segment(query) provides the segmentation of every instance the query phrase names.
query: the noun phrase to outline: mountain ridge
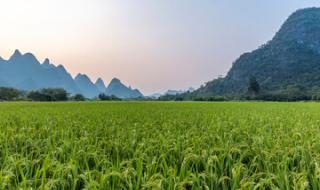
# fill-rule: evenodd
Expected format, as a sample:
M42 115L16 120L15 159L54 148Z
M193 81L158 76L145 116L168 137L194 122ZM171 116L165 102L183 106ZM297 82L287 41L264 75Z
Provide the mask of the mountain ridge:
M106 93L108 89L104 85L104 81L100 78L97 79L96 83L93 83L89 77L85 74L78 74L74 79L71 75L65 68L63 65L53 65L47 57L42 63L31 53L22 54L17 48L7 61L1 57L0 62L0 86L11 87L16 88L27 91L36 90L43 88L64 88L68 93L73 94L82 94L88 98L96 98L101 93ZM143 94L136 94L136 91L132 90L121 83L124 87L128 89L126 94L119 94L124 98L130 99L139 97Z
M100 92L105 92L107 89L103 80L99 77L96 81L95 84L95 85L98 89Z
M105 94L110 96L112 95L117 96L117 97L126 99L131 97L140 98L144 97L142 93L137 89L133 89L129 86L130 87L125 86L118 78L113 78L110 82L107 87L107 89L105 92Z

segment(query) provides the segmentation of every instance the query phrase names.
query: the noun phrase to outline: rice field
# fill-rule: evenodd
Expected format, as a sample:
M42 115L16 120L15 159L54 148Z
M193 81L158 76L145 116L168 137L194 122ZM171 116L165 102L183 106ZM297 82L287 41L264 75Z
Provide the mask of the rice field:
M202 189L320 189L320 103L280 103L246 102L206 103L182 102L91 102L41 103L22 102L18 103L0 103L0 189L112 189Z

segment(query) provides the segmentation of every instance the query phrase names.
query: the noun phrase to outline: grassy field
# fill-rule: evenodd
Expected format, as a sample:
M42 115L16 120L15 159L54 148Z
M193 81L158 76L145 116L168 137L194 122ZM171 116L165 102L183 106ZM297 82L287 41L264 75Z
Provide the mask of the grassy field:
M90 102L76 103L0 103L0 189L144 189L320 189L320 103L278 103L230 102L226 103L120 102L103 103L99 102Z

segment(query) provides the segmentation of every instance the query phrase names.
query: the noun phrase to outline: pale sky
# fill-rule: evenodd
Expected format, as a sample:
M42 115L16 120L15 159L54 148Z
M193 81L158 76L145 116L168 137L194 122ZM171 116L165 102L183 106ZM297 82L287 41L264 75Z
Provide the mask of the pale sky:
M271 39L275 33L290 14L297 9L309 7L320 7L320 0L177 0L0 0L0 56L7 59L16 48L25 53L32 52L42 62L47 56L55 65L62 64L74 76L78 73L86 73L94 81L99 77L103 78L107 84L114 77L120 78L124 83L140 89L146 95L156 92L162 92L168 89L186 89L190 87L196 87L221 75L225 75L235 59L245 52L251 51Z

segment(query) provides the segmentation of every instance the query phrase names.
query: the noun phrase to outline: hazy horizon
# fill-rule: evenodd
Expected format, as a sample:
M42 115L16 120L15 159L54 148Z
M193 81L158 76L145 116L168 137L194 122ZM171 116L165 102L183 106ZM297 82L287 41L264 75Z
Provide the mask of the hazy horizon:
M200 1L182 0L173 1L167 0L157 0L153 1L143 0L136 1L122 0L112 0L108 1L100 0L72 0L66 1L32 0L28 1L18 0L0 1L2 9L0 13L2 28L0 32L0 39L2 44L0 48L0 56L7 60L17 48L23 53L32 52L41 63L46 57L56 65L62 64L74 76L78 73L86 73L94 82L99 76L107 83L114 77L121 79L124 83L140 90L146 95L171 89L179 90L191 87L196 87L221 75L225 75L232 64L242 53L251 51L270 40L290 14L298 9L310 7L320 7L320 1L285 0L281 1L271 0L267 2L254 0L242 1L227 0L222 2L217 0L204 0Z

